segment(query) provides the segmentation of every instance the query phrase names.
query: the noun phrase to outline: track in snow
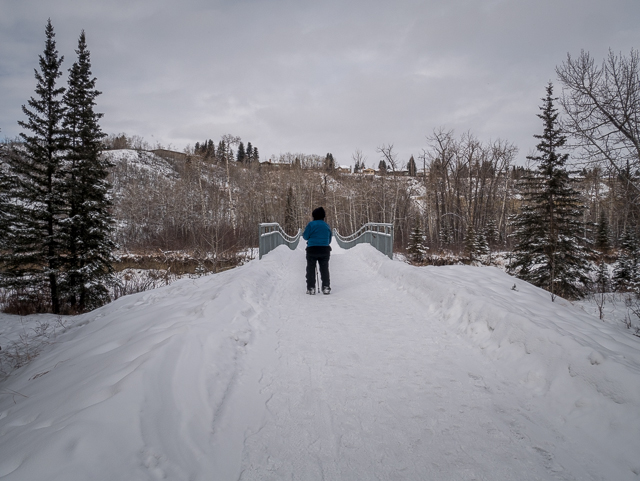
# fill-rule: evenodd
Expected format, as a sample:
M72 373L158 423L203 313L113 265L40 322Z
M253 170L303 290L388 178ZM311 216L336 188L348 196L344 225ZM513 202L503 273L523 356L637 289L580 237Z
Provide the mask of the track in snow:
M165 288L129 296L82 317L46 351L3 383L0 400L0 477L3 481L140 480L424 480L545 480L636 479L640 469L637 459L640 357L635 343L566 305L551 302L544 291L522 284L518 291L511 290L513 279L496 270L466 267L423 269L392 261L365 244L345 252L335 247L331 259L332 295L305 295L303 245L293 252L282 246L260 260L221 274L178 282Z
M240 388L237 397L258 396L264 401L260 424L248 427L242 449L241 480L288 479L407 479L452 480L577 479L555 463L553 457L526 434L528 420L519 411L502 407L496 398L505 395L490 363L467 342L451 332L439 319L429 318L426 307L399 285L378 274L377 263L367 264L371 252L359 256L355 249L348 252L335 247L330 264L333 290L330 296L304 294L304 251L291 252L289 261L272 263L276 276L273 293L258 308L257 316L269 332L247 352L247 377L259 384Z

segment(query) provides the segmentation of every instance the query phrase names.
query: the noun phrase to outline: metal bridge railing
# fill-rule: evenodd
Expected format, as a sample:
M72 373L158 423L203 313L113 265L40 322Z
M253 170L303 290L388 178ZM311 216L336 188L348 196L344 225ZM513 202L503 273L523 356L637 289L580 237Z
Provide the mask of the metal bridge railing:
M300 238L301 232L300 228L294 237L287 235L278 223L260 223L259 226L259 260L266 254L280 245L287 244L293 251L297 248Z
M387 256L393 259L393 224L387 223L368 223L363 225L360 229L350 236L343 237L339 235L337 229L334 229L334 234L339 246L344 249L348 249L360 243L368 243Z

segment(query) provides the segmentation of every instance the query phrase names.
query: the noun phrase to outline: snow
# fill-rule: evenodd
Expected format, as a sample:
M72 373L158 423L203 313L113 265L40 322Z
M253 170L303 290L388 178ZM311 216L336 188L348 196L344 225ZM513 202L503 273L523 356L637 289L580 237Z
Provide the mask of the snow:
M581 308L516 279L497 269L465 266L415 267L389 259L366 244L344 251L334 244L331 261L332 295L305 296L303 244L294 251L282 246L258 260L220 274L178 281L166 287L124 297L87 315L63 319L63 327L30 363L13 372L0 386L0 478L8 480L126 480L411 479L448 480L637 480L640 476L640 340L628 331L616 329ZM16 328L0 328L0 344L4 345ZM1 316L3 327L17 318ZM25 321L42 322L42 316Z
M176 172L169 162L152 152L127 149L112 150L104 151L103 154L111 160L114 164L118 164L155 176L162 176L170 179L174 179L178 176Z

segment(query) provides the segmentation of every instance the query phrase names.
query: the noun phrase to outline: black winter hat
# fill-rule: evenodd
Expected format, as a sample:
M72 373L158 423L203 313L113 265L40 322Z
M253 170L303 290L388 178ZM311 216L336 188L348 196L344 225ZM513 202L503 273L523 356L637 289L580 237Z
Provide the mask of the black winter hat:
M314 209L312 213L312 216L314 220L324 220L325 216L326 216L325 211L323 207L319 207L315 209Z

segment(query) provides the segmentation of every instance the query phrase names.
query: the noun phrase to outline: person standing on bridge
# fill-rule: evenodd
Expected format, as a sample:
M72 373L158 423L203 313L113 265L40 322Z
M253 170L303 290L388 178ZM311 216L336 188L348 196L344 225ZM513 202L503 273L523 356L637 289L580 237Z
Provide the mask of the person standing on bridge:
M322 293L326 295L331 291L330 285L329 262L331 249L330 245L332 237L331 227L324 220L326 215L323 207L318 207L312 211L313 220L307 224L302 237L307 241L306 255L307 263L306 272L307 294L314 295L316 291L316 280L315 271L317 262L319 266L322 283Z

